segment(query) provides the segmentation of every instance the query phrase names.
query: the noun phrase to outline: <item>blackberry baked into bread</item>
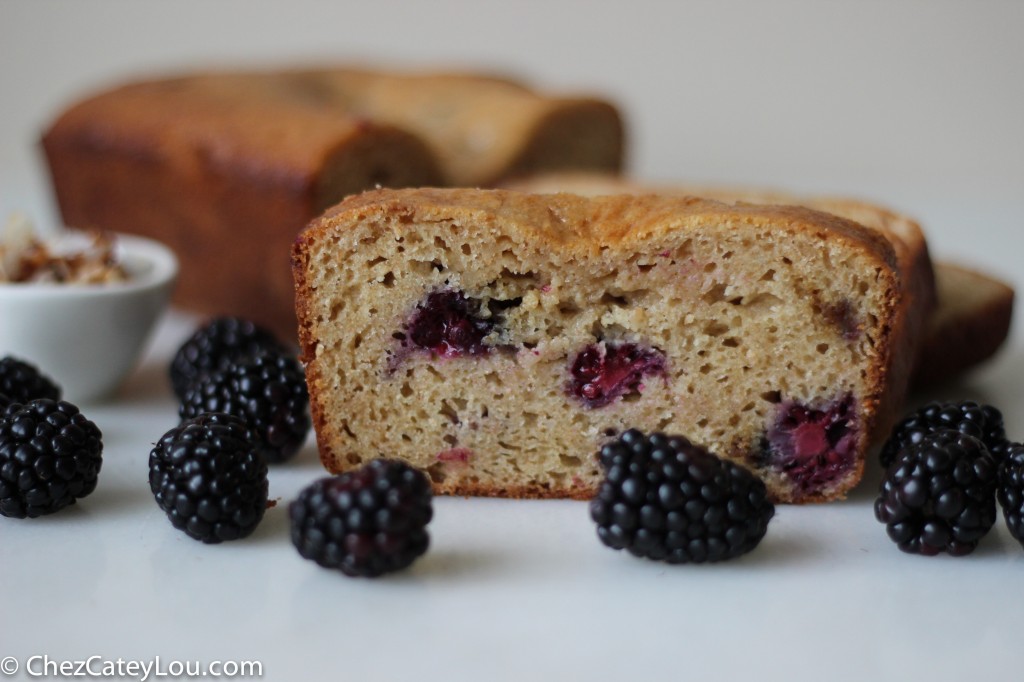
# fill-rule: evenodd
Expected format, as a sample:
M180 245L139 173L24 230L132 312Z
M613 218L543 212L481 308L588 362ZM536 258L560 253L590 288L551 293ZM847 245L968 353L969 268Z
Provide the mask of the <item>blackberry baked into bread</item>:
M176 251L181 265L175 303L201 313L247 317L291 340L295 335L294 303L287 253L296 235L313 217L348 195L376 186L394 187L492 183L519 173L564 168L619 169L622 157L622 123L613 105L593 98L547 96L512 81L477 75L397 74L347 68L272 72L204 73L127 84L84 99L58 116L42 139L63 221L72 227L136 233L159 239Z
M499 190L376 190L349 198L312 223L296 242L293 257L300 339L321 458L336 473L386 454L428 471L438 492L476 495L589 498L601 478L595 454L602 444L628 428L679 433L758 474L777 502L806 502L839 499L860 479L865 454L891 392L902 392L907 373L892 357L907 329L900 274L891 242L857 223L800 207L736 205L683 197L539 195Z

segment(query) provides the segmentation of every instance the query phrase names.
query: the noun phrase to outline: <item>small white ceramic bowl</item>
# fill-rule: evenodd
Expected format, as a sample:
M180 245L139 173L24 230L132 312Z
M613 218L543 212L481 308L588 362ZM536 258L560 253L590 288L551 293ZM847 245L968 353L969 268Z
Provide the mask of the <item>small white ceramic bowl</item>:
M118 233L115 237L117 258L130 275L126 282L82 285L39 283L0 283L0 357L10 355L29 362L62 387L64 399L74 402L90 402L109 396L135 367L158 318L166 308L179 269L174 253L157 241ZM70 233L62 239L84 239L82 235Z

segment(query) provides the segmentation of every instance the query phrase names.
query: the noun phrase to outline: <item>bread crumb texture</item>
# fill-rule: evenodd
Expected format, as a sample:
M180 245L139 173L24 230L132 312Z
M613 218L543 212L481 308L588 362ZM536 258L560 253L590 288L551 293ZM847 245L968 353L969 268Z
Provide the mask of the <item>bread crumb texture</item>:
M852 222L805 209L727 205L693 198L540 196L499 190L385 190L352 197L312 224L296 243L294 258L300 333L321 457L330 471L344 471L379 456L398 457L428 472L438 492L525 497L591 497L602 474L595 454L603 443L629 428L682 434L763 477L775 501L818 501L841 497L860 477L876 409L885 390L891 331L900 293L890 245Z

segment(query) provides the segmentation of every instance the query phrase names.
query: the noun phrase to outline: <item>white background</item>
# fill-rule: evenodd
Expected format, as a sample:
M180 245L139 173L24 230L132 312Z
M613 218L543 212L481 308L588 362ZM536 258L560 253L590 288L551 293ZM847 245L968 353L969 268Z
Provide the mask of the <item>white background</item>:
M321 472L311 444L294 464L272 471L271 495L281 499L252 539L220 547L205 547L172 530L153 503L144 478L148 447L176 418L163 367L193 321L176 314L166 319L143 365L115 400L85 409L105 432L105 466L94 496L50 519L0 521L0 656L46 654L54 658L259 659L267 679L398 680L644 679L1017 679L1023 663L1024 600L1019 589L1024 552L999 524L975 555L964 559L905 557L890 544L870 511L877 470L845 504L780 509L761 548L741 561L715 567L668 567L630 559L599 546L581 503L445 499L438 502L431 552L405 575L375 582L349 580L301 561L287 542L286 502ZM24 208L45 225L57 221L36 141L45 123L76 96L126 77L196 66L344 61L418 68L451 67L509 71L550 89L594 90L618 101L628 118L631 172L652 180L744 184L863 197L903 210L924 222L934 255L987 268L1018 286L1024 195L1024 2L864 1L585 2L581 0L469 2L179 0L175 2L0 0L0 214ZM1004 410L1010 435L1024 438L1024 348L1016 335L999 358L942 395L989 399Z

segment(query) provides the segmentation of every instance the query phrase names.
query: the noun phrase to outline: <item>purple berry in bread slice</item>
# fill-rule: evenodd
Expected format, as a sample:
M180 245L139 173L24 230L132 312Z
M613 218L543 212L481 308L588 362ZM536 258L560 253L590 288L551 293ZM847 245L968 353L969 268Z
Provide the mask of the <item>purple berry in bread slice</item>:
M647 376L664 376L667 363L662 352L654 348L647 348L634 343L602 343L588 345L572 359L570 366L570 380L566 390L588 408L600 408L626 396L640 394L643 389L643 379Z

